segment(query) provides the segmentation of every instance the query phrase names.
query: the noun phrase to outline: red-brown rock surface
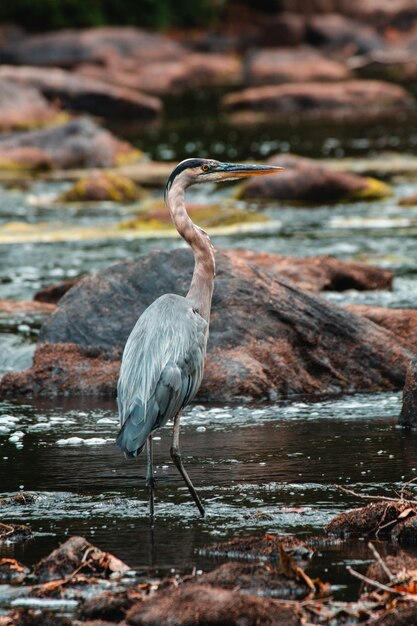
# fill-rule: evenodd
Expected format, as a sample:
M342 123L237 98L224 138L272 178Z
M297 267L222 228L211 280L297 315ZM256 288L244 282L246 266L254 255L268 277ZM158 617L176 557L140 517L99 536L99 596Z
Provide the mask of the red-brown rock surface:
M322 15L310 15L307 20L306 29L306 39L313 45L325 48L327 50L336 50L340 53L345 52L347 56L365 53L375 49L381 49L384 45L384 41L382 37L378 35L373 27L347 17L338 13L331 13Z
M284 171L264 177L254 177L244 184L241 191L241 197L248 199L272 199L309 202L315 204L345 200L359 200L383 197L390 194L389 187L380 182L353 174L334 170L316 160L289 154L281 154L268 159L269 163L285 167Z
M284 605L272 599L240 594L234 590L228 590L202 585L195 585L187 584L175 589L170 589L151 598L131 608L126 617L126 623L131 626L172 626L218 626L222 625L235 626L254 624L258 626L301 626L301 612L297 607L290 605Z
M0 131L36 127L46 125L51 123L57 118L58 112L57 108L49 103L36 88L29 86L18 86L14 81L13 76L9 76L7 80L1 76L1 66L0 69Z
M403 392L403 397L401 413L398 421L399 425L409 428L417 428L417 357L414 357L414 359L410 361L406 376Z
M245 82L254 85L259 85L316 81L334 81L345 80L350 77L350 71L345 65L322 55L311 48L303 47L294 49L289 48L274 48L260 49L247 55L244 70Z
M381 81L351 80L352 81L293 83L253 87L227 95L223 98L223 106L233 115L232 120L243 123L249 123L272 119L285 121L292 120L317 120L322 119L341 122L361 122L388 119L397 119L416 108L411 96L400 86Z
M360 315L385 328L395 335L399 343L405 348L413 353L417 352L417 309L400 309L380 307L376 306L351 304L346 307L346 308L356 314Z
M417 78L417 60L415 51L401 48L395 49L375 50L351 60L350 66L357 76L363 78L367 78L404 83L414 82Z
M140 154L129 143L118 139L108 131L102 128L88 118L79 118L58 126L38 130L8 134L0 137L0 152L1 160L13 159L24 158L27 150L37 150L39 158L42 154L46 162L57 168L98 167L108 167L137 159ZM23 150L23 154L18 151Z
M160 95L203 87L233 85L241 83L242 74L241 64L236 55L214 53L206 54L189 52L178 58L167 59L139 64L131 59L114 59L109 65L83 64L76 69L77 74L100 81L104 83L118 85Z
M7 314L26 313L33 314L50 314L56 309L55 304L51 300L27 301L0 300L0 313Z
M30 66L17 67L10 65L2 65L0 69L0 79L11 81L15 84L27 89L31 87L39 91L47 98L54 101L58 100L65 109L87 112L107 118L130 118L146 120L157 117L162 109L162 104L157 98L144 94L128 86L121 87L89 77L85 77L59 68L42 68Z
M388 289L392 287L393 276L391 271L367 264L351 261L345 261L329 256L301 257L290 257L252 251L243 249L234 251L235 255L251 263L257 264L276 272L294 282L300 289L314 292L327 291L343 291L348 289L365 290ZM369 317L366 313L369 307L363 307L367 310L363 314L359 306L359 310L351 309L355 312Z
M114 56L134 57L144 63L170 59L183 54L184 49L181 45L162 35L147 32L141 29L128 27L107 27L97 28L69 30L62 30L46 33L22 36L6 42L4 46L0 47L0 62L22 65L54 66L58 67L71 68L81 63L90 62L101 64L105 63Z
M219 253L205 378L199 396L203 400L231 401L237 398L273 398L300 393L335 393L346 391L392 389L402 387L410 353L400 346L394 335L366 319L334 306L319 297L298 290L294 285L267 269L247 262L231 254ZM7 374L2 380L0 391L3 396L25 394L114 394L120 356L125 342L139 315L155 298L164 293L186 294L192 271L192 257L190 251L181 249L169 253L155 252L133 261L126 261L83 279L60 300L57 310L42 327L33 368L25 372Z

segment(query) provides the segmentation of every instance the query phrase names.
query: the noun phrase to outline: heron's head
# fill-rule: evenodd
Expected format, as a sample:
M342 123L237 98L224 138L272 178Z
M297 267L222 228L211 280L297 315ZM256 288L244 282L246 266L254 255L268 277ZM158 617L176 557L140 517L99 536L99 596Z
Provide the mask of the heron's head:
M253 176L276 173L283 170L283 167L267 165L226 163L211 159L205 159L191 158L183 161L176 166L172 172L167 182L166 189L166 194L174 183L180 183L184 189L189 186L197 183L230 181L246 177Z

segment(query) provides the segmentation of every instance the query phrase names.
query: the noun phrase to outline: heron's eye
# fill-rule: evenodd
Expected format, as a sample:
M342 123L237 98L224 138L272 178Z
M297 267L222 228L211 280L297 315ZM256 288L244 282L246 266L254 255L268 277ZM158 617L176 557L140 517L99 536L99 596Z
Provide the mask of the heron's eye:
M202 168L202 170L205 172L209 171L210 168L209 165L205 164L207 165L203 165Z

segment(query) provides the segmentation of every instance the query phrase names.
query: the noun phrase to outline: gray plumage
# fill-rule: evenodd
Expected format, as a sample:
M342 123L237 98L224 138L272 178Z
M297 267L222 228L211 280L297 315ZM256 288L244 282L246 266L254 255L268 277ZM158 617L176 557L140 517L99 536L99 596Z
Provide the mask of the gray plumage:
M147 483L150 494L150 514L153 519L155 480L153 470L152 432L164 426L170 418L174 419L171 457L186 484L202 516L204 509L182 462L179 444L179 423L181 410L194 399L202 380L208 333L215 272L215 262L213 248L208 235L193 223L185 209L184 192L187 187L196 183L232 180L253 175L277 172L283 168L273 166L230 164L208 159L187 159L176 167L168 179L165 190L165 201L175 227L192 249L195 261L193 277L186 297L170 294L162 296L149 306L140 317L128 339L124 351L118 384L118 406L120 418L120 430L116 441L127 457L136 457L147 443Z
M118 385L118 403L121 429L117 438L117 443L127 456L133 457L140 453L149 435L155 430L162 427L193 399L197 392L202 380L207 338L208 324L186 298L171 293L159 298L147 308L137 322L125 346Z

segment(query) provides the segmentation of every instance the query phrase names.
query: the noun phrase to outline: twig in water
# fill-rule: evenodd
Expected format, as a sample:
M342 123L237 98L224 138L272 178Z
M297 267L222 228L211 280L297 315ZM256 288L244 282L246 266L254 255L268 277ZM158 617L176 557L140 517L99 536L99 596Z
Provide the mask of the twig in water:
M404 484L400 491L400 495L401 499L404 499L404 494L406 487L412 483L417 481L417 477L415 477L406 482Z
M368 547L371 551L383 570L386 574L388 577L391 582L395 577L389 569L388 567L375 547L371 542L368 542Z
M396 594L403 596L410 595L405 592L394 589L377 581L373 580L351 568L350 566L347 566L347 570L354 576L358 578L371 586L375 587L384 591L388 591L389 593Z
M356 492L341 485L335 485L336 488L350 495L363 499L371 500L376 501L382 501L394 503L398 503L400 498L395 498L383 496L376 496L368 494L363 494ZM401 503L409 504L417 507L417 500L413 500L401 499Z

